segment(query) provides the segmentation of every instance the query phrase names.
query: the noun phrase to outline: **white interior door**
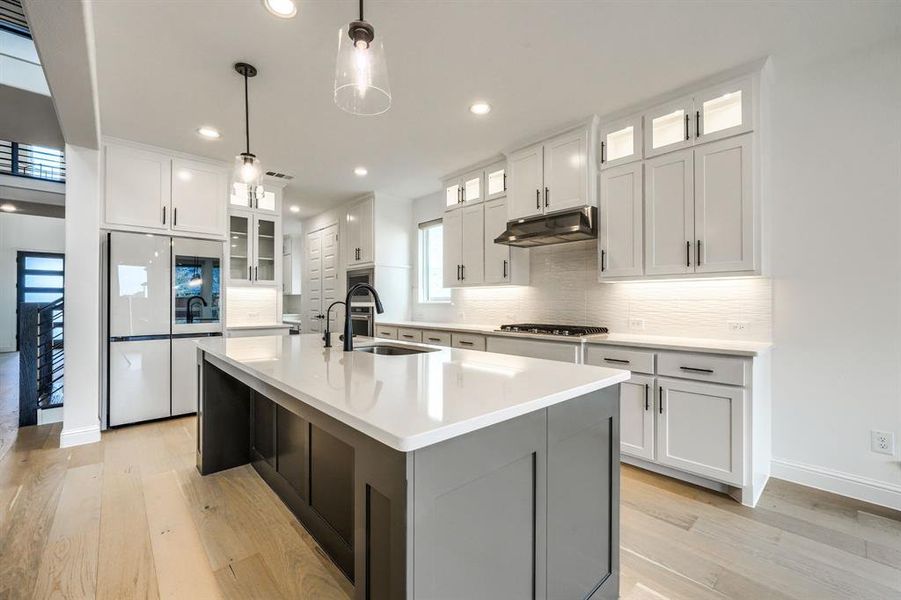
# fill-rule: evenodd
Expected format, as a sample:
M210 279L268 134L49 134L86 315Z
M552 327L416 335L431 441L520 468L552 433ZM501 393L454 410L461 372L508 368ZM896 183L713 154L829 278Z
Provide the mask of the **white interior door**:
M543 210L542 202L543 190L543 144L537 144L511 154L508 166L510 173L508 196L508 220L541 214Z
M643 201L642 162L633 162L602 171L600 175L599 262L600 279L606 278L643 275Z
M339 253L338 227L336 223L322 230L322 312L324 316L331 303L339 299L342 287L338 279L339 271L338 267ZM329 327L332 332L336 330L335 324L339 319L343 320L344 313L342 307L337 306L331 311Z
M629 381L621 384L620 389L620 428L621 452L648 460L654 460L655 387L653 378L633 374Z
M544 212L553 212L569 208L580 207L588 204L587 170L588 166L588 146L587 131L580 130L558 136L546 142L544 146Z
M484 282L489 283L501 283L508 282L510 278L510 263L511 253L510 246L494 243L495 238L506 230L506 221L507 211L505 199L486 202L484 206L484 261L485 265Z
M170 306L172 287L170 263L171 259L171 237L133 233L113 232L110 236L110 337L168 335L171 331Z
M754 243L755 233L752 185L752 146L751 133L740 136L698 146L694 150L695 186L695 252L696 272L702 273L747 271L754 269Z
M109 358L109 376L110 382L109 405L109 419L111 427L119 425L166 417L171 414L170 397L170 341L168 337L163 339L115 342L110 343Z
M306 286L307 306L307 320L306 327L309 331L318 332L322 331L322 317L324 313L322 305L322 240L323 230L307 233L305 249L307 268L309 280Z
M196 341L200 338L173 338L171 344L171 392L172 416L197 412L198 401L197 354L197 348Z
M659 378L658 382L657 435L657 463L739 486L744 485L744 430L746 403L746 391L742 388L699 382L694 382Z
M445 212L443 219L443 288L457 287L461 285L460 268L462 261L463 230L462 225L462 210Z
M694 237L694 185L693 154L691 149L670 153L645 161L645 271L650 275L691 273L694 269L693 243Z
M462 271L461 271L463 285L478 285L484 283L484 207L480 205L464 207L462 211Z

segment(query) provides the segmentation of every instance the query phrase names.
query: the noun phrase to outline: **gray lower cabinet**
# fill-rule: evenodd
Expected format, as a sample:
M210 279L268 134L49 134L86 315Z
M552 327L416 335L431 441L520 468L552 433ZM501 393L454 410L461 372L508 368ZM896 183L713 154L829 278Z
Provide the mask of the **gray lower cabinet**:
M619 454L619 386L602 390L405 454L390 448L216 358L204 356L200 377L198 469L204 475L250 462L353 583L356 599L515 599L616 598L618 594Z

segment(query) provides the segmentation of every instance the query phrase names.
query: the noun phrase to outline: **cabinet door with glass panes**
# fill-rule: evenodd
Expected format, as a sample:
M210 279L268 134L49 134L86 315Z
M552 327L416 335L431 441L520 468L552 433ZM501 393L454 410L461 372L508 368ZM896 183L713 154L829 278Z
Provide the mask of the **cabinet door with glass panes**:
M490 166L485 169L485 190L484 192L485 200L494 200L499 198L506 197L507 183L506 166L506 162L501 161Z
M253 284L258 285L276 285L278 279L277 275L280 271L282 255L281 250L281 231L280 220L275 217L268 217L264 215L254 214L253 225L254 262L253 269Z
M695 136L698 143L712 141L751 131L754 127L753 90L751 77L711 87L695 95L694 101L695 115Z
M253 280L253 245L252 236L254 216L252 212L231 210L228 219L229 226L228 239L228 250L229 262L228 281L232 284L250 284Z
M643 156L642 120L640 114L607 123L600 128L600 149L599 156L600 168L604 169L619 165L641 160Z
M677 99L655 107L644 113L643 121L644 143L644 156L648 158L687 147L694 143L695 129L695 120L693 98L689 96Z
M276 193L272 190L268 190L263 186L255 194L251 194L250 190L246 184L238 182L233 182L229 201L230 207L250 209L274 214L277 213L278 206Z
M480 169L466 174L461 178L462 194L463 203L469 205L482 202L484 201L483 170Z

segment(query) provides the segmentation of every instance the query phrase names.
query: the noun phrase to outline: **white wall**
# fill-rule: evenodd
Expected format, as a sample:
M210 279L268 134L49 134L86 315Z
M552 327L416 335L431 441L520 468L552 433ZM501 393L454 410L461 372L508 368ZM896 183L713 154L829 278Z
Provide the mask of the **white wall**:
M842 491L894 499L895 506L901 509L901 470L897 449L894 458L869 452L869 430L890 430L901 436L901 174L901 38L858 49L842 48L839 39L832 59L807 64L775 56L772 113L772 248L774 315L773 393L775 474Z
M64 253L65 249L65 223L63 219L6 213L0 213L0 352L14 351L16 346L16 303L17 297L16 282L17 272L16 257L18 251L31 251Z
M94 442L100 440L100 405L101 293L100 220L99 151L66 144L67 172L67 207L65 223L66 255L65 309L64 314L65 328L64 345L66 367L63 428L59 439L62 447Z

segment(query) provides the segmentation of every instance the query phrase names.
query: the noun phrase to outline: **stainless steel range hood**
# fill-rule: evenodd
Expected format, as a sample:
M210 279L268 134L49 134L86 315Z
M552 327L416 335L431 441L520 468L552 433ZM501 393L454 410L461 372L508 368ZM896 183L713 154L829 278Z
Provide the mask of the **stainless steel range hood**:
M597 208L586 206L578 209L569 210L547 215L542 215L510 221L507 225L507 230L495 239L495 243L519 247L529 247L549 245L597 238Z

